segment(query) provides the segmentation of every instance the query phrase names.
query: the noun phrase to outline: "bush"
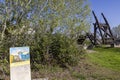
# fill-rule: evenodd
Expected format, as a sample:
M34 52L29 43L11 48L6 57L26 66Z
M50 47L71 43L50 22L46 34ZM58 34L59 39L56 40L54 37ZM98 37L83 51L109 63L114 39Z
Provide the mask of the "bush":
M72 40L67 37L60 34L53 34L53 36L52 34L50 39L49 37L51 36L48 36L48 38L44 37L46 36L41 37L39 42L37 43L36 44L34 47L31 47L32 55L31 53L32 57L31 55L33 61L37 63L52 65L58 65L64 67L68 65L75 65L77 62L76 54L80 53L79 52L74 41L73 43Z
M13 47L30 46L31 60L33 66L35 65L33 64L54 65L58 65L63 67L67 67L65 66L69 65L71 66L77 64L78 60L78 58L77 58L79 54L79 51L82 50L78 48L77 45L76 41L65 35L60 33L54 33L56 34L49 33L45 33L43 34L36 31L34 34L26 34L23 32L27 32L27 29L20 34L12 34L4 38L4 40L2 42L0 48L1 46L1 53L5 53L4 55L6 56L6 60L9 61L9 48L12 47Z

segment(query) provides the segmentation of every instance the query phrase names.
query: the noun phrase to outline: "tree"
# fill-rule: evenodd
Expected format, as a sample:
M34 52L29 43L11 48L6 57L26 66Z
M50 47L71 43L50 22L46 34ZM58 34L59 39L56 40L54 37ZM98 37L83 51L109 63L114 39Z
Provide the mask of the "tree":
M87 29L89 25L88 20L90 10L88 5L86 1L76 0L59 0L61 1L55 0L26 0L22 1L18 0L3 0L1 3L1 14L0 14L2 18L1 19L1 25L5 24L7 27L7 29L9 25L10 26L20 25L19 27L21 28L22 26L19 24L24 24L25 26L26 21L30 21L31 25L36 26L41 26L41 30L43 25L44 28L45 29L40 31L47 32L51 31L51 33L54 33L58 31L68 35L71 36L69 35L73 36L80 33L84 30L88 30ZM8 34L8 32L5 26L3 27L5 28L1 29L3 34L6 30L6 33L4 34ZM15 27L12 29L15 30ZM28 23L27 26L29 26ZM6 24L7 21L7 26ZM45 30L46 29L48 30ZM69 30L70 29L72 30Z
M45 63L49 64L54 62L55 63L62 65L65 65L70 63L72 64L75 62L77 62L74 55L78 53L79 53L78 47L77 46L76 41L79 35L81 35L81 34L89 29L89 14L90 10L88 4L87 5L86 1L80 0L46 0L43 5L37 5L35 7L35 13L34 11L32 18L31 16L32 22L32 24L34 28L35 32L34 37L35 35L34 40L36 47L33 46L33 51L30 53L33 53L32 55L37 58L36 63L38 60L38 63ZM39 4L43 1L37 1L37 4ZM36 53L41 56L35 56L34 54ZM42 8L40 7L42 6Z
M113 27L112 31L114 36L117 38L120 38L120 25L116 26L118 27Z
M37 7L35 12L33 16L34 17L36 18L38 22L35 23L37 24L42 23L43 26L45 31L41 30L42 31L46 33L47 32L56 33L54 32L58 32L62 33L61 32L68 36L72 36L76 35L76 33L78 34L85 30L89 27L89 24L87 20L88 20L90 10L88 4L87 6L86 1L76 0L59 0L61 1L55 0L46 0L46 3L42 5L45 6L41 9L42 8L38 8L42 6L40 5L35 6ZM39 1L36 3L40 4L42 2L40 1L39 3ZM42 27L41 25L38 26L41 26Z
M79 52L79 50L77 46L76 40L80 34L81 35L84 31L85 33L89 28L89 13L90 11L89 6L86 0L11 0L3 0L1 3L1 8L2 10L0 16L2 17L1 22L1 42L1 46L2 52L5 52L7 54L10 47L19 46L30 46L31 48L31 54L33 61L37 62L38 63L43 63L50 64L50 61L60 65L71 64L75 62L76 61L72 62L77 57L75 57ZM2 13L4 12L5 14ZM52 49L54 48L55 50ZM57 57L54 56L56 55Z

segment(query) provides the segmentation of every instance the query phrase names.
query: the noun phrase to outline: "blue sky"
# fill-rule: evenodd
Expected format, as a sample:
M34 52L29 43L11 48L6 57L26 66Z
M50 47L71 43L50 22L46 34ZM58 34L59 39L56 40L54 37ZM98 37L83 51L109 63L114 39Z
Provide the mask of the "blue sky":
M91 10L95 10L93 11L97 14L96 15L100 21L102 21L101 12L103 12L109 23L111 27L114 27L119 25L120 23L120 0L87 0L90 2Z
M24 52L30 53L29 52L29 47L14 47L10 48L10 54L14 55L18 55L18 52L21 52L19 51Z

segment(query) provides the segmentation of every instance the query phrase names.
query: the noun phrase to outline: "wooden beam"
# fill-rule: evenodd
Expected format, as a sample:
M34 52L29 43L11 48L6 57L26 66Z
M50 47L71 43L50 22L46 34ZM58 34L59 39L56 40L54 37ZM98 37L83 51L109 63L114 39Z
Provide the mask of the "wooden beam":
M102 12L101 14L106 24L107 26L108 24L108 28L111 36L114 42L114 38L112 32L110 28L110 26L106 18Z
M97 28L98 27L102 40L102 43L104 43L103 35L101 30L100 27L101 27L97 18L94 12L93 10L92 12L96 21L95 25L96 23L96 27L93 28ZM93 32L96 33L96 31Z

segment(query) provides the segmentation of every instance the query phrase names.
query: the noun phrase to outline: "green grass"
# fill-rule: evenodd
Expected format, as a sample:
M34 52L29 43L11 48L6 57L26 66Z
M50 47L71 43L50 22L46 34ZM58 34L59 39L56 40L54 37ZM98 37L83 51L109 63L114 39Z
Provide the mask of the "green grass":
M84 75L77 72L72 72L72 77L77 78L75 79L86 80L86 77Z
M97 52L94 53L91 53L87 54L88 57L90 61L92 61L94 63L103 67L105 67L113 70L120 71L120 48L97 48L93 49Z

